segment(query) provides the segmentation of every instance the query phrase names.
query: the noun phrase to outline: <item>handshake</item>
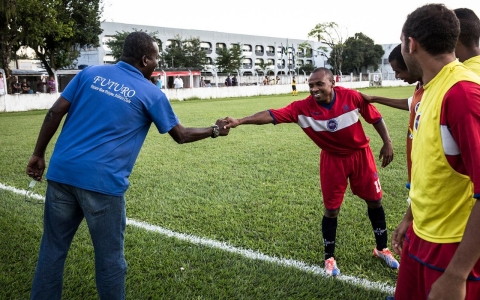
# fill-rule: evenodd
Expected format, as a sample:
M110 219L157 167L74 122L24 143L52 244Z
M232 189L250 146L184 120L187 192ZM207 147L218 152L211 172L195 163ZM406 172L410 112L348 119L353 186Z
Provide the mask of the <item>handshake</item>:
M227 136L229 133L230 128L234 128L238 126L239 125L239 121L236 119L231 117L227 117L223 119L218 119L215 124L218 128L219 131L218 136Z

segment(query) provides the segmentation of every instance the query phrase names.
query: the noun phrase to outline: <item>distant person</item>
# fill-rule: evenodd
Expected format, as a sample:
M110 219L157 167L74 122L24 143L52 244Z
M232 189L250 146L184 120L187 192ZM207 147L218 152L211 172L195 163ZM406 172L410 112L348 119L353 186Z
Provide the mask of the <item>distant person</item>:
M43 82L41 77L39 77L36 84L36 93L44 93L44 91L45 83Z
M294 75L292 78L292 95L294 96L298 94L297 92L296 85L296 79Z
M480 299L480 249L479 245L480 211L480 133L480 78L457 59L455 50L460 32L460 23L454 12L441 4L427 4L418 8L408 15L401 30L402 54L411 75L422 78L424 92L417 113L413 129L411 189L409 193L411 201L403 219L392 234L392 245L395 252L401 255L402 266L399 271L395 292L394 300L419 299Z
M232 82L230 76L227 76L226 80L225 81L225 85L226 87L230 87L232 84Z
M238 81L236 76L235 74L232 78L231 82L232 86L238 86Z
M21 84L18 80L18 76L14 76L12 79L11 85L12 93L14 94L18 94L22 92Z
M31 94L33 91L32 92L31 88L26 79L23 79L21 85L22 94Z
M277 75L275 80L275 84L278 84L279 80L280 82L280 77Z
M160 77L156 77L157 81L156 79L156 86L160 89L162 89L162 81Z
M453 10L460 23L460 34L456 45L455 52L456 56L464 65L475 73L480 76L480 50L479 46L480 34L480 21L477 15L471 9L465 8L459 8L454 10Z
M174 85L175 89L179 89L183 88L183 81L178 74L174 81Z
M53 76L50 76L50 78L47 83L47 89L49 93L55 93L56 91L56 84Z
M406 187L410 190L411 174L411 152L413 136L413 130L416 114L424 91L422 87L421 78L414 78L409 72L402 55L401 50L401 44L399 44L390 52L388 59L391 66L395 74L395 78L400 79L409 84L417 83L413 96L407 99L394 99L376 96L371 96L361 93L363 98L370 103L378 103L403 110L409 111L409 120L408 129L406 133L406 149L407 171L407 182ZM406 202L410 203L409 197Z
M185 128L179 121L164 93L149 81L156 66L159 49L155 39L145 32L138 31L131 33L126 37L120 62L110 65L89 66L74 77L47 113L38 137L37 143L26 169L26 173L35 180L41 180L46 166L45 157L47 146L66 115L65 120L49 162L47 177L47 189L44 208L44 229L30 299L61 299L64 265L73 238L82 220L86 220L95 253L95 279L99 298L108 300L125 299L125 282L127 266L124 255L124 242L126 223L125 193L129 185L129 177L146 136L153 122L160 134L168 133L179 144L227 135L229 131L224 120L218 120L214 126L203 128ZM106 80L112 84L105 85Z
M206 87L206 83L205 82L204 77L201 77L200 82L200 87Z
M264 81L263 79L263 84L266 85L270 84L269 83L269 79L268 76L265 76Z
M6 93L5 86L5 79L2 72L0 72L0 95L1 95Z
M340 87L336 87L332 72L326 68L318 68L313 70L309 80L310 96L305 99L293 102L283 108L267 110L239 119L227 117L228 127L233 128L243 124L263 125L268 124L297 123L308 136L320 149L320 183L324 206L324 215L322 221L322 231L324 247L325 268L328 275L335 276L340 275L340 270L337 266L335 254L337 227L337 219L349 181L352 192L366 202L367 212L374 234L376 245L373 249L373 255L384 260L390 268L399 268L399 264L387 247L388 242L385 215L382 203L382 191L374 157L369 144L369 139L365 134L358 115L362 115L366 122L373 125L384 143L379 153L382 160L382 167L386 167L393 160L393 147L385 124L379 111L372 105L365 101L357 91Z

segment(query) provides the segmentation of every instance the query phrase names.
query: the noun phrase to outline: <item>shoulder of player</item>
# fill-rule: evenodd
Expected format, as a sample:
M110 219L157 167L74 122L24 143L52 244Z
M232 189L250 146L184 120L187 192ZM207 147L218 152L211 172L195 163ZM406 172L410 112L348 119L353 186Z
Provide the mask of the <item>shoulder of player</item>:
M469 81L459 81L450 88L445 94L444 100L448 103L452 101L452 105L457 106L455 107L466 105L473 105L477 106L480 105L480 84L475 82Z

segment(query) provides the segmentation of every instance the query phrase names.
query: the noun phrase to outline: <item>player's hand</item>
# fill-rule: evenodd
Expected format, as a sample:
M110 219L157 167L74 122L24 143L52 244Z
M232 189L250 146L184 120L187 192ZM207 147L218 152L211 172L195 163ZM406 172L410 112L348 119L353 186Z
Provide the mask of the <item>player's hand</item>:
M392 161L394 156L393 147L391 142L389 142L384 144L380 151L379 159L382 160L382 168L383 168L389 165Z
M398 255L401 255L403 244L405 240L405 236L408 229L411 223L409 220L407 220L403 219L402 221L397 227L392 234L392 237L391 242L393 251Z
M359 93L362 97L364 100L365 101L369 103L375 103L374 97L364 94L360 92Z
M40 157L33 155L32 156L29 161L26 170L26 174L37 181L41 181L45 168L45 162L44 157Z
M219 128L219 135L222 136L227 136L229 132L230 128L226 126L229 125L225 119L218 119L216 122L216 124Z
M224 119L227 123L226 127L229 128L236 128L239 124L239 123L238 119L236 119L231 117L227 117Z
M435 281L431 287L430 292L428 296L428 300L434 300L443 299L447 300L452 299L465 299L466 293L466 281L458 277L452 276L447 272L445 272Z

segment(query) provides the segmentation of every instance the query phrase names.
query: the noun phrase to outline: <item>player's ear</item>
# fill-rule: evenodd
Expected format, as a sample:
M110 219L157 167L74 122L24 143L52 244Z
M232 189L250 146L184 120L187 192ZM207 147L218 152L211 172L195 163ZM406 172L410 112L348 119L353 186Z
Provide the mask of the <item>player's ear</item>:
M411 37L408 38L409 41L408 46L408 50L410 54L416 51L416 49L418 46L418 41L415 39Z

